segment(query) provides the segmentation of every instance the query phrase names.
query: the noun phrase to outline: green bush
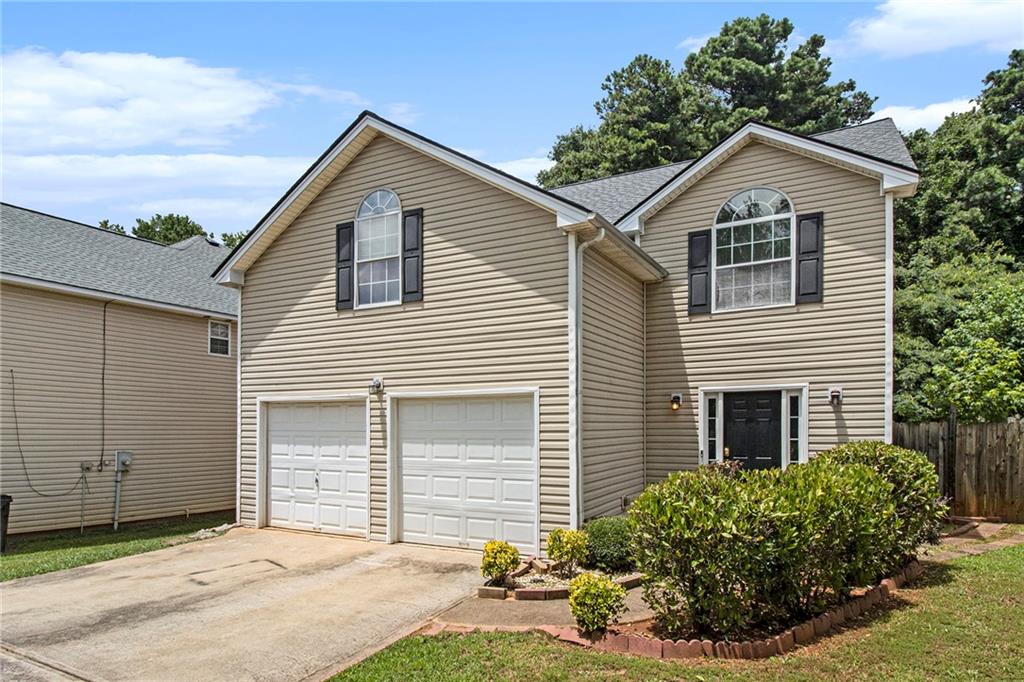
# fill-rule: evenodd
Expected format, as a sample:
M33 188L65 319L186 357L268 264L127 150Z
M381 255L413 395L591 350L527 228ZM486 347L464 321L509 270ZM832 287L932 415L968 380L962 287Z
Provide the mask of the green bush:
M569 604L571 612L579 628L585 632L604 631L624 610L625 588L606 577L584 572L570 582Z
M550 558L562 564L562 572L568 575L574 574L578 566L586 562L588 558L587 535L585 531L579 530L568 530L556 528L549 533L547 550Z
M774 628L820 612L851 589L876 578L894 541L895 510L891 485L867 466L814 463L777 470L731 472L714 467L674 474L661 483L650 487L633 503L630 511L637 568L644 573L644 597L664 629L674 636L696 631L701 634L728 637L763 628Z
M872 468L892 485L896 510L896 541L888 557L887 569L899 568L924 543L937 543L942 521L949 510L940 493L936 468L923 453L876 441L860 441L837 446L821 454L815 459L836 464L862 464Z
M628 516L611 516L592 519L585 526L590 565L608 572L622 572L631 570L634 566L631 547L631 532Z
M498 540L491 540L484 545L481 567L481 574L488 579L489 584L498 585L503 583L509 574L520 565L520 553L514 546L506 542Z

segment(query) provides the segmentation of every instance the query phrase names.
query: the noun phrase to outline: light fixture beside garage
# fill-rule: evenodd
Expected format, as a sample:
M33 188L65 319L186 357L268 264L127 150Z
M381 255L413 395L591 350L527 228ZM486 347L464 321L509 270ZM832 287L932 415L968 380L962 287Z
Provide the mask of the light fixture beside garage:
M674 412L679 410L681 406L682 402L682 393L673 393L670 398L671 400L671 410Z
M379 395L383 393L384 389L384 382L382 378L375 377L370 381L368 388L370 395Z

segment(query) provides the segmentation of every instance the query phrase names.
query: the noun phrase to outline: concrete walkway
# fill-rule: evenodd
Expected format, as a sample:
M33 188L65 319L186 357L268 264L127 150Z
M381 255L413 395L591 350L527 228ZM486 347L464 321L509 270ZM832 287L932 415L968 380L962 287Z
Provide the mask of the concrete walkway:
M479 585L479 553L399 544L392 545L285 531L237 529L217 538L2 584L2 679L166 680L281 680L323 679L340 667L417 629L427 620L470 593Z
M920 558L925 560L936 561L945 561L967 555L979 555L994 550L1024 544L1024 533L1007 533L1007 524L987 522L979 522L971 528L962 531L958 529L956 534L941 538L938 547L928 547Z

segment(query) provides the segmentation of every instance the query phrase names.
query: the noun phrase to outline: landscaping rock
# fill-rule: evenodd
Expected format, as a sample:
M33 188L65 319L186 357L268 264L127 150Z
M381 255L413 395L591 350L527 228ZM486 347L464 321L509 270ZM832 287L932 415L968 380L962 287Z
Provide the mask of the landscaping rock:
M831 630L831 619L827 613L813 619L813 628L815 636L822 636Z
M663 654L663 646L661 640L644 637L637 635L631 635L628 640L628 652L634 654L652 658L661 658Z
M706 639L701 641L701 645L704 655L708 657L712 657L715 655L714 648L714 643Z
M628 652L630 636L614 633L605 633L604 637L595 642L595 648L605 651L624 653Z
M740 657L744 659L754 659L754 646L752 642L748 641L745 641L740 644Z
M791 629L782 633L776 637L776 651L780 654L785 654L792 650L795 646L795 642L794 631Z
M673 658L677 659L682 658L698 658L704 656L700 640L679 640L674 642L667 640L663 642L663 657L667 659Z
M546 599L568 599L569 595L569 590L566 586L565 588L548 588L546 591Z
M618 578L615 581L625 589L629 590L638 587L641 583L641 575L634 575L632 576L626 576Z
M714 654L716 657L725 659L731 657L731 648L729 643L721 641L714 643Z
M895 581L889 577L881 581L880 586L883 599L887 599L896 593L897 587Z
M496 599L503 600L507 597L505 587L484 586L480 586L477 595L479 598L490 599Z
M549 570L549 566L545 561L538 559L532 559L530 563L530 567L536 572L540 574L546 574Z
M591 646L594 641L576 628L570 627L563 627L558 630L557 638L563 641L583 646Z

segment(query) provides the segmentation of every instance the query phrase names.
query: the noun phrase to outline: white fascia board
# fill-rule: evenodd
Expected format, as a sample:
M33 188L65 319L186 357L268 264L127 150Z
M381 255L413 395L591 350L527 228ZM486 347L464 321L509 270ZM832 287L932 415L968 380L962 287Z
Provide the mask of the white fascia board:
M240 259L284 213L334 161L350 144L369 128L386 135L431 157L465 172L470 175L507 191L556 214L559 225L577 223L585 220L589 212L567 203L548 193L521 183L486 165L469 159L372 116L367 116L339 141L286 197L257 227L255 231L219 270L216 275L216 283L237 286L231 279L231 273Z
M0 273L0 282L99 300L116 302L164 311L228 321L236 320L236 316L217 311L165 303L86 288L6 273Z
M711 164L735 145L750 137L759 138L824 156L839 162L857 167L880 177L882 192L898 191L909 186L911 194L919 179L919 174L897 166L864 157L854 152L846 151L818 141L751 122L743 126L710 152L688 167L666 186L639 205L618 221L617 226L625 233L642 232L643 217L665 197L674 192L679 186Z

